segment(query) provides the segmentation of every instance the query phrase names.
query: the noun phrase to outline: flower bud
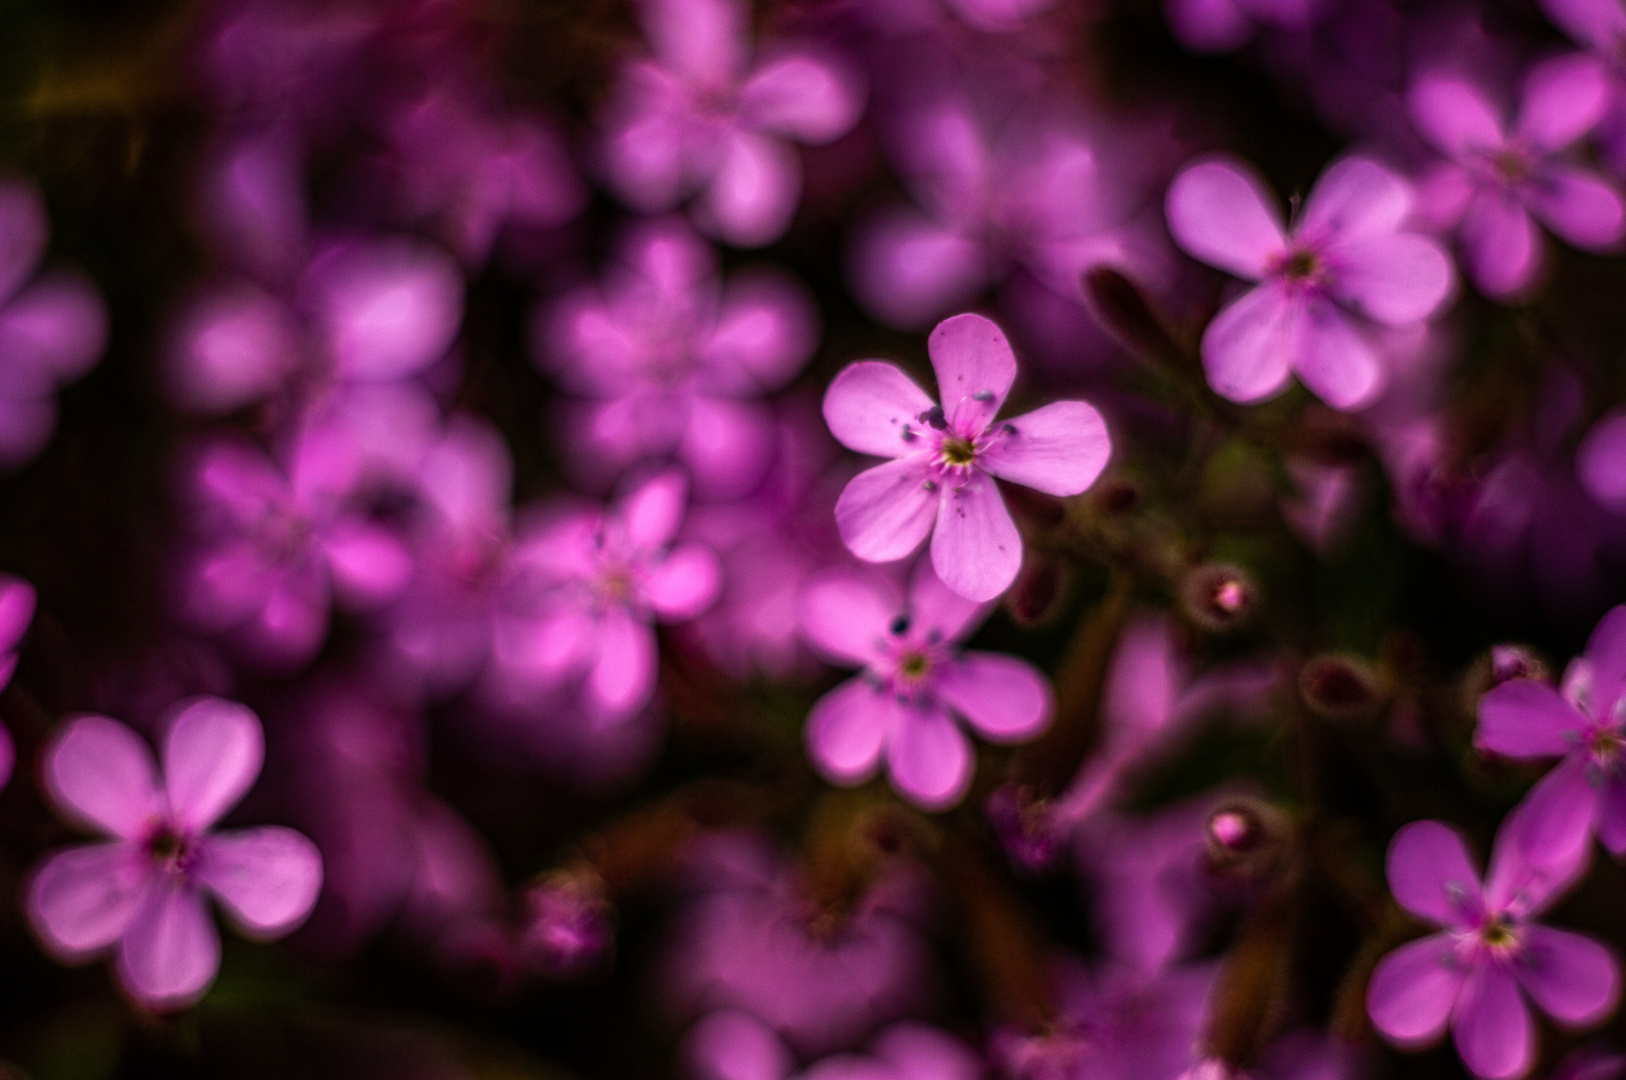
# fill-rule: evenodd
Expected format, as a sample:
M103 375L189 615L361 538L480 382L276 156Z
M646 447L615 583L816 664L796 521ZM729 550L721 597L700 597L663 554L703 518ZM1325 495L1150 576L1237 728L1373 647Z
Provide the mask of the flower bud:
M1255 799L1234 799L1221 804L1210 815L1205 827L1205 863L1210 871L1225 878L1257 880L1270 876L1279 865L1287 843L1288 822L1280 811Z
M1305 663L1300 672L1299 686L1302 699L1308 708L1323 719L1350 722L1368 719L1376 715L1386 699L1387 690L1376 670L1366 661L1349 655L1328 653L1313 657Z
M1224 632L1236 629L1249 619L1258 606L1258 590L1251 577L1241 567L1224 563L1209 563L1194 568L1185 577L1180 586L1181 609L1194 624L1213 632Z

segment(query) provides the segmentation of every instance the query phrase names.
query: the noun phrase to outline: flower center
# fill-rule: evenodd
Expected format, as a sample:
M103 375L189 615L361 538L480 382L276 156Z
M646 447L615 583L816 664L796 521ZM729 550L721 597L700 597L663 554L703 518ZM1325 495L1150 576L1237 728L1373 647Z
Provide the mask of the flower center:
M900 676L904 681L912 683L922 680L930 670L930 658L922 652L912 650L905 653L900 659L897 670Z
M1506 146L1491 152L1487 155L1488 164L1493 175L1504 184L1515 185L1528 179L1532 171L1532 165L1529 155L1518 147Z
M975 459L976 451L974 443L969 440L955 436L944 439L941 448L941 458L943 463L950 466L961 467L971 465Z
M175 828L172 824L166 822L155 825L146 837L143 846L149 858L161 868L183 874L189 872L195 860L196 852L195 839Z
M1626 743L1618 730L1611 728L1599 728L1587 733L1587 748L1593 764L1601 768L1613 770L1619 763L1622 749Z
M1478 934L1481 941L1486 947L1501 952L1510 951L1519 945L1519 936L1515 927L1504 915L1494 915L1487 918L1478 928Z
M1300 249L1292 252L1280 263L1279 274L1289 282L1310 282L1321 276L1323 268L1321 260L1314 252L1306 249Z

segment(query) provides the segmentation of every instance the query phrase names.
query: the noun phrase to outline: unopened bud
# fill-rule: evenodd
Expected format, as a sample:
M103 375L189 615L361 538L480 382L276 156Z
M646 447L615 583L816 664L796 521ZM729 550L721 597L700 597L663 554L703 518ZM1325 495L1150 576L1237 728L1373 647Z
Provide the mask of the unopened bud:
M1055 826L1052 804L1047 800L1033 798L1030 792L1019 785L1007 783L995 790L984 805L987 818L1013 865L1027 872L1037 874L1053 868L1059 860L1064 844L1064 838Z
M598 966L609 952L613 940L608 905L598 881L590 874L562 872L544 879L527 890L523 899L524 911L519 937L519 949L524 963L549 978L565 980L580 977Z
M1195 568L1187 574L1181 585L1180 594L1183 610L1191 621L1210 631L1223 632L1235 629L1247 621L1258 607L1258 590L1251 577L1241 567L1223 563L1210 563Z
M1356 657L1339 654L1322 654L1307 661L1300 672L1299 685L1302 698L1311 711L1324 719L1347 722L1368 719L1377 714L1385 699L1386 691L1382 680L1370 664Z
M1222 804L1211 813L1205 828L1205 861L1210 871L1226 878L1257 880L1270 876L1280 864L1287 841L1287 823L1282 813L1264 803L1251 799L1234 799Z
M1489 653L1491 685L1496 685L1516 679L1546 680L1549 676L1548 667L1529 647L1511 644L1493 646Z

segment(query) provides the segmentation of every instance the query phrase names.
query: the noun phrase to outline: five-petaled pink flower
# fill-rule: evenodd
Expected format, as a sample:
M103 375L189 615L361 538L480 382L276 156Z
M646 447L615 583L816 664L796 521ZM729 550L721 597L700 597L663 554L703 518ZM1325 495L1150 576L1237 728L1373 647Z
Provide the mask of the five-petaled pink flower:
M243 797L260 773L264 751L260 721L246 706L214 698L200 698L184 705L170 724L164 745L162 781L146 743L130 728L105 716L85 715L69 721L45 754L43 772L53 800L64 815L115 838L58 851L36 872L28 888L27 911L44 944L64 959L83 959L118 944L117 969L121 984L136 1000L158 1009L186 1006L202 996L220 967L220 940L204 896L212 893L244 935L264 941L289 933L312 909L322 882L322 859L314 844L298 832L276 825L214 833L212 826Z
M1453 273L1449 257L1435 240L1402 229L1412 205L1412 192L1404 181L1371 160L1349 157L1328 168L1311 192L1300 215L1286 229L1262 180L1242 161L1219 155L1188 166L1172 181L1165 210L1173 238L1192 256L1237 276L1260 283L1220 311L1204 333L1200 350L1211 387L1232 401L1251 402L1277 394L1294 372L1319 398L1338 409L1351 409L1370 402L1383 388L1386 371L1356 316L1388 326L1415 324L1434 314L1452 290Z
M1027 662L1000 654L962 650L959 643L975 629L989 609L948 590L924 559L916 567L907 599L870 574L850 569L830 571L811 582L802 599L802 625L811 645L837 663L862 665L864 672L821 697L810 712L806 734L810 755L821 772L835 783L859 783L874 774L884 753L892 784L910 801L933 810L953 805L964 795L972 775L971 747L954 719L959 716L985 738L1006 744L1034 738L1049 723L1053 703L1046 679Z
M927 340L943 403L937 404L896 365L875 361L852 363L834 378L824 398L823 413L834 436L852 451L895 459L857 475L845 488L836 505L837 524L848 549L865 561L886 562L907 557L931 534L931 562L941 580L961 596L978 602L996 597L1012 583L1022 563L1022 540L993 479L997 477L1061 497L1086 491L1105 467L1112 445L1104 422L1093 406L1081 401L1056 402L1005 422L994 421L1016 377L1016 360L1000 327L979 315L963 314L939 323Z
M1459 834L1437 821L1416 821L1397 832L1388 853L1388 878L1397 902L1411 914L1445 929L1401 947L1380 960L1368 988L1367 1008L1374 1025L1388 1038L1406 1047L1431 1043L1450 1026L1459 1055L1471 1073L1489 1080L1506 1080L1524 1075L1532 1064L1535 1036L1526 997L1561 1024L1582 1025L1602 1020L1616 1005L1620 977L1614 958L1604 946L1588 938L1530 922L1584 870L1585 848L1558 861L1532 864L1519 841L1522 823L1516 818L1505 823L1498 836L1488 879L1483 885Z

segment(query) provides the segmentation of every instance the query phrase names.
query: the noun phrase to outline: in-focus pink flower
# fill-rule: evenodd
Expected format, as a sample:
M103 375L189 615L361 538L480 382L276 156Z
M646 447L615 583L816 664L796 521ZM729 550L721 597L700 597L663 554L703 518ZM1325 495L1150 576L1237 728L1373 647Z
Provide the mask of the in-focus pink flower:
M18 647L32 620L37 600L35 591L26 581L0 573L0 691L7 686L15 672L18 660ZM0 723L0 790L7 784L15 763L15 748L10 732Z
M28 888L28 913L35 929L53 953L72 961L116 947L120 983L137 1001L155 1008L180 1008L200 999L214 978L220 963L220 940L205 899L213 895L244 935L266 941L288 933L309 914L322 884L322 860L315 846L299 832L276 826L217 832L212 827L252 786L263 764L263 735L258 718L243 705L207 697L184 705L174 716L164 741L162 779L146 743L126 726L103 716L87 715L70 720L46 752L43 768L50 795L63 815L114 838L54 853L35 873Z
M683 622L710 607L719 592L720 570L714 553L700 544L674 542L683 518L688 485L680 472L668 471L644 481L611 507L561 504L541 509L537 523L521 529L510 559L510 575L495 630L496 677L510 697L562 695L561 709L579 711L596 727L616 726L642 711L654 697L657 675L657 646L653 622Z
M824 399L824 416L837 440L854 451L895 459L855 476L837 501L836 516L843 540L855 555L869 562L891 562L911 555L930 534L932 565L944 584L975 602L995 598L1012 584L1021 565L1023 543L995 482L996 477L1060 497L1085 491L1105 467L1112 445L1103 419L1093 407L1082 401L1059 401L1004 422L995 419L1016 377L1016 360L1001 328L982 316L964 313L936 326L927 343L943 402L938 405L896 365L872 360L850 364L833 379Z
M1497 298L1517 294L1534 280L1543 262L1543 243L1533 217L1570 244L1589 250L1613 249L1626 234L1626 206L1613 186L1587 167L1570 149L1598 123L1609 103L1607 80L1601 66L1588 56L1563 56L1539 64L1526 75L1520 107L1510 126L1476 86L1461 77L1429 74L1413 85L1407 97L1411 115L1421 135L1453 160L1453 165L1429 185L1455 201L1458 235L1469 276L1482 291Z
M801 193L801 166L790 141L822 145L851 130L862 112L866 91L857 73L806 43L767 49L753 59L747 31L748 5L739 0L644 0L637 6L653 56L628 62L611 102L603 154L612 185L629 204L644 213L664 213L697 194L694 216L702 228L732 244L749 248L773 242L789 227Z
M1353 409L1372 401L1381 390L1386 376L1382 360L1362 327L1363 319L1394 327L1416 323L1433 315L1452 291L1453 273L1449 257L1435 240L1403 229L1412 204L1412 192L1404 181L1373 161L1352 156L1336 163L1321 176L1291 227L1286 229L1261 179L1242 161L1219 155L1188 166L1172 182L1165 204L1169 227L1177 243L1196 258L1258 284L1222 310L1204 332L1201 350L1210 385L1220 394L1237 402L1253 402L1281 392L1294 372L1309 389L1334 408Z
M1534 865L1522 851L1517 820L1510 819L1500 830L1484 884L1458 833L1437 821L1413 822L1397 832L1388 852L1388 879L1396 900L1412 915L1444 929L1391 952L1378 963L1368 988L1367 1009L1376 1028L1387 1038L1407 1048L1434 1042L1450 1027L1458 1051L1469 1072L1486 1080L1511 1080L1527 1073L1535 1056L1535 1032L1526 998L1563 1025L1587 1025L1603 1019L1616 1007L1620 980L1616 961L1607 948L1587 937L1532 922L1584 871L1584 847L1555 862Z
M961 800L974 772L971 747L956 717L990 740L1008 744L1034 738L1049 722L1053 704L1045 676L1025 661L995 653L961 650L959 643L973 631L989 610L947 589L922 559L906 599L873 574L837 569L814 578L802 597L802 625L811 645L837 663L863 665L863 674L829 692L811 708L805 737L814 764L827 778L842 784L860 783L875 774L884 756L892 785L913 803L940 810Z
M59 386L84 374L95 363L104 348L107 332L105 307L93 286L76 271L53 270L39 273L49 236L45 207L36 189L24 182L0 176L0 468L17 468L37 455L49 439L56 422L55 394Z
M1593 832L1614 855L1626 854L1626 711L1621 704L1626 682L1626 607L1615 607L1596 625L1584 655L1570 662L1561 692L1532 678L1513 678L1490 690L1480 699L1475 745L1481 750L1521 759L1563 758L1526 796L1523 814L1527 857L1549 857L1578 848L1585 852Z
M580 289L545 308L537 324L536 357L578 401L562 403L565 448L575 472L587 483L605 487L633 462L677 459L688 468L699 496L711 499L737 498L757 486L772 461L775 430L771 412L757 399L784 386L802 369L818 344L818 316L804 288L782 274L762 269L743 272L722 283L713 250L679 220L645 223L628 234L601 287Z

